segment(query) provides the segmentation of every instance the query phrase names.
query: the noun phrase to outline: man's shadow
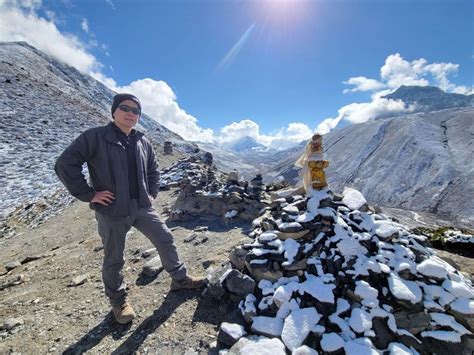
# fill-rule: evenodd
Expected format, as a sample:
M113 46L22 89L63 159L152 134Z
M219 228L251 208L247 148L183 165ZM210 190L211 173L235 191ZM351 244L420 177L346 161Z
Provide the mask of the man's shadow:
M82 337L79 341L72 345L67 348L63 353L68 355L77 354L81 354L91 349L100 343L102 339L111 334L112 338L116 340L120 339L127 333L130 328L132 323L124 325L117 323L114 319L113 313L109 312L101 322Z
M148 335L152 333L168 319L180 305L188 300L197 296L202 291L186 291L170 292L161 306L153 312L153 314L143 321L113 353L118 354L131 353L135 352L146 339ZM130 330L132 323L125 325L118 324L114 319L113 313L109 312L103 320L86 334L77 342L66 349L62 354L81 354L90 350L96 346L107 336L111 334L113 339L117 340L123 337Z
M200 294L201 290L188 290L186 291L182 291L170 292L161 306L153 312L153 314L143 321L116 350L113 351L112 354L126 354L135 353L148 336L150 334L154 333L156 329L166 322L169 318L180 305L190 299L196 297Z

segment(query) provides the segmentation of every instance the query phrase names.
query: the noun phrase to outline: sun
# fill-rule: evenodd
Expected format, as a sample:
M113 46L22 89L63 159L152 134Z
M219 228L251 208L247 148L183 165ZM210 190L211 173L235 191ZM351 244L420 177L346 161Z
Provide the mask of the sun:
M295 22L299 20L304 16L305 10L310 4L310 2L306 0L266 0L258 2L258 12L266 18L269 19L273 19L272 22L287 23Z

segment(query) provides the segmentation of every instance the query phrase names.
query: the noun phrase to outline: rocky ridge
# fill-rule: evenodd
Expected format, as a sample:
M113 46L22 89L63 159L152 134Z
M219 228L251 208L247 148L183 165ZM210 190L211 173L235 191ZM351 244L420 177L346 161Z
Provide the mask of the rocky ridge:
M394 100L401 100L408 106L412 105L414 112L428 112L441 110L449 108L470 107L474 106L474 94L467 95L452 93L447 93L437 87L427 86L408 86L402 85L397 90L390 94L383 97L384 98Z

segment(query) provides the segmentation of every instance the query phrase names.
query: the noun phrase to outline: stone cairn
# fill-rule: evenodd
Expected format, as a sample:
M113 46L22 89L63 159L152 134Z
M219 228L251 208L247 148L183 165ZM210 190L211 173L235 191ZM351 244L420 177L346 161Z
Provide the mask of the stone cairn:
M163 171L161 175L160 185L161 189L175 188L179 186L179 195L174 205L170 210L170 219L174 221L182 221L194 218L198 216L205 217L222 217L229 222L233 221L237 218L247 220L253 220L259 213L262 208L266 206L265 201L268 197L265 193L261 175L256 178L255 190L248 188L248 181L239 181L238 172L234 171L227 175L218 171L215 166L209 164L213 159L205 154L198 156L194 156L180 161L173 166Z
M285 354L428 354L471 354L474 349L474 291L469 275L464 274L436 255L435 251L426 245L426 236L411 233L406 227L369 207L363 195L357 190L346 188L341 195L331 192L327 186L315 189L311 183L304 197L293 190L285 190L274 194L271 203L252 224L253 229L249 236L255 240L236 247L230 254L231 267L216 270L209 278L209 295L238 303L238 318L234 315L220 326L217 348L230 348L230 354L260 353Z
M165 155L169 155L173 154L173 150L172 143L171 141L166 141L164 142L163 151Z
M249 192L252 197L258 200L262 199L264 192L265 194L266 189L265 185L263 183L263 179L261 174L257 174L255 178L251 180L250 185L250 192Z

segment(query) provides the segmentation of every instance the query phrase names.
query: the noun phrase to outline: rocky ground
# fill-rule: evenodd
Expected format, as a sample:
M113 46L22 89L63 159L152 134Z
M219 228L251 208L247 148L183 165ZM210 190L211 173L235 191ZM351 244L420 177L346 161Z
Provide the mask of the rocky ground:
M145 276L142 272L145 263L154 257L153 251L148 257L146 251L153 246L139 231L133 231L127 241L126 254L125 276L130 288L130 300L138 314L137 318L130 326L121 326L115 323L103 291L100 273L102 258L101 242L96 230L96 223L93 213L86 204L74 203L60 214L51 218L34 230L20 229L15 237L0 238L0 327L9 329L0 330L0 353L131 353L190 354L211 352L221 323L227 320L230 311L225 303L211 298L208 293L199 291L185 292L169 292L170 278L164 271L152 276ZM253 242L247 235L251 230L250 222L235 223L214 218L167 223L174 233L181 256L193 273L204 275L209 274L229 261L229 253L235 245ZM177 188L161 192L154 206L165 220L168 216L162 212L172 206L178 194ZM440 256L449 258L465 272L474 275L474 260L444 251L438 251ZM5 287L10 282L18 284Z
M170 279L164 270L154 277L145 277L141 273L144 263L154 257L142 258L141 253L153 246L139 231L133 231L127 241L126 254L125 276L130 288L130 299L139 315L131 326L119 326L113 320L107 300L104 295L100 273L102 258L101 243L96 231L96 223L93 213L86 204L74 203L60 215L53 217L35 230L22 230L16 237L0 239L0 258L2 262L0 286L21 276L20 284L0 290L0 326L10 319L11 325L22 323L9 330L0 331L0 353L80 353L86 351L93 353L148 353L180 353L207 352L216 337L219 324L224 321L227 313L225 304L218 304L200 291L169 293ZM192 273L204 275L224 262L228 262L228 255L233 246L242 242L249 226L244 224L228 224L212 219L169 225L173 230L181 257L185 261ZM173 190L161 192L155 205L160 214L164 206L170 206L177 193ZM16 261L23 263L7 273L3 265ZM83 275L87 280L79 286L69 286L73 281L80 282ZM192 232L200 226L208 226L208 231ZM196 238L187 238L193 233L198 233Z

